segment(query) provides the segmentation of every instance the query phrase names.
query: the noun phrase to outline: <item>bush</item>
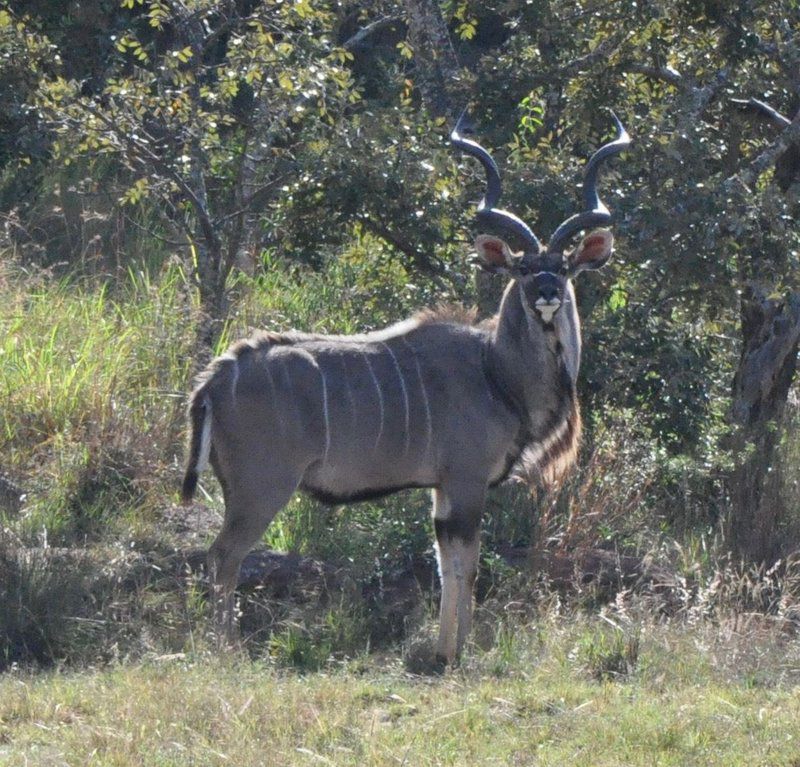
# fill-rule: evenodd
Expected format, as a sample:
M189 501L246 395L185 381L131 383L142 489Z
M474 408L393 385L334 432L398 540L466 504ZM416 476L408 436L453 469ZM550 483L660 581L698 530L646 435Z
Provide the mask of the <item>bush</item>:
M13 664L35 663L49 665L68 656L80 631L79 620L83 613L88 594L85 567L76 556L70 568L55 559L47 549L32 549L4 544L0 539L0 671Z

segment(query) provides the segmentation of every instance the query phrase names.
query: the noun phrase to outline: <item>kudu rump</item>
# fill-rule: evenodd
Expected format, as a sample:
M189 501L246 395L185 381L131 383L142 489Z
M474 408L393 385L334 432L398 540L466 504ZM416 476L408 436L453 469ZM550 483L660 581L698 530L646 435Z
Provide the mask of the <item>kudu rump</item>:
M575 388L582 342L571 277L583 270L601 268L611 256L613 237L607 229L592 230L572 252L564 251L570 240L582 230L609 222L611 216L596 194L597 173L602 161L628 147L630 139L615 116L619 136L596 151L585 171L584 210L560 224L545 249L528 226L513 214L496 208L502 190L498 168L489 153L476 142L463 137L463 117L451 135L452 144L480 161L487 174L487 190L475 217L479 228L502 234L522 252L513 252L504 238L481 233L475 242L482 267L511 276L496 317L478 326L447 312L427 311L380 331L350 337L264 332L235 344L202 374L190 400L190 452L182 492L184 503L191 501L201 472L209 460L222 486L225 502L224 526L208 552L218 626L230 635L234 619L233 597L242 560L298 488L326 502L347 503L414 487L432 487L434 521L441 586L440 624L437 654L450 664L458 657L471 627L473 586L478 565L480 521L488 488L515 472L530 476L558 476L573 462L581 426Z

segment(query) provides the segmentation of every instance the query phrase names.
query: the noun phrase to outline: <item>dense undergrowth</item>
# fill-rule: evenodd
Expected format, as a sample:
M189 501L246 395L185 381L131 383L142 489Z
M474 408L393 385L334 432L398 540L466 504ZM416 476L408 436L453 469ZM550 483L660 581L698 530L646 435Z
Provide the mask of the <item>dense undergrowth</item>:
M208 642L205 582L198 554L217 530L222 514L221 493L211 475L205 475L198 502L189 510L175 504L183 451L185 393L203 360L197 349L198 306L183 272L170 263L157 273L131 271L117 279L57 278L7 262L0 276L0 353L4 406L0 414L0 472L25 490L23 503L3 509L0 548L0 666L101 663L202 649ZM492 492L486 516L479 596L485 611L495 611L490 647L513 641L516 604L532 619L538 603L557 601L594 612L625 589L651 597L653 613L680 620L729 617L757 611L794 623L799 586L792 564L781 563L769 573L732 568L722 556L712 515L691 510L719 502L701 494L715 485L702 464L673 459L631 411L593 411L588 402L587 435L578 470L559 494L533 496L524 488L509 485ZM316 669L375 650L404 652L410 669L418 666L435 619L436 588L428 493L414 490L375 503L328 509L300 496L292 500L267 531L264 543L272 549L297 553L320 568L320 577L301 579L280 593L263 587L247 589L241 604L245 647L251 656L305 669ZM469 285L444 289L412 277L373 242L361 242L320 272L270 259L260 279L242 279L233 290L234 309L216 350L255 327L345 332L377 327L441 300L472 300ZM639 563L636 579L618 574L602 583L582 572L584 552L628 554ZM624 667L635 641L607 666L610 674ZM791 442L784 449L789 458L799 447ZM601 656L616 645L599 645Z

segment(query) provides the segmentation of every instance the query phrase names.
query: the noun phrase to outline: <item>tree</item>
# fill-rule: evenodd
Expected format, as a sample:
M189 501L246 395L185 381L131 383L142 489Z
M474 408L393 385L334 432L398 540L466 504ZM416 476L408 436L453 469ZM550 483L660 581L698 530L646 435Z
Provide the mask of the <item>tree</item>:
M414 74L417 88L421 94L423 104L434 117L445 119L451 126L464 105L465 98L458 98L458 87L461 71L449 32L438 4L432 0L404 0L408 22L408 37L416 66Z
M100 84L92 86L55 76L42 84L37 105L56 134L54 152L65 164L83 158L92 173L113 159L124 172L118 178L120 201L130 206L149 204L160 214L161 231L152 233L182 251L188 274L192 274L209 321L202 334L204 345L212 344L227 310L227 285L233 266L258 257L260 221L287 180L299 174L316 141L324 140L338 116L358 95L346 66L350 53L334 44L326 31L332 23L324 4L265 2L249 6L229 0L122 0L130 12L129 30L115 38L116 51Z
M785 255L780 249L791 246L790 242L780 241L772 260L768 248L741 265L743 284L740 303L742 344L740 359L733 381L731 417L736 429L734 440L737 462L731 477L732 508L729 529L731 545L738 554L757 562L769 562L780 556L782 545L781 526L786 520L786 509L782 499L781 475L777 452L782 439L787 398L795 377L800 339L800 288L791 280L787 281L780 267ZM800 146L800 110L791 121L757 99L751 99L738 104L755 109L781 128L777 138L723 185L732 198L742 197L750 203L764 173L772 173L771 182L761 186L762 211L780 215L782 210L790 212L785 195L796 179L797 167L787 169ZM800 74L796 74L796 85L800 90Z

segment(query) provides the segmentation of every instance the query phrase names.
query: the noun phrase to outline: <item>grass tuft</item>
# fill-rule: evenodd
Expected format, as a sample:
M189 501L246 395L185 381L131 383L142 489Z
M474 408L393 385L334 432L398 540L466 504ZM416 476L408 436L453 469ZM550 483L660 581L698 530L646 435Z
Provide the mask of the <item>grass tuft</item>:
M77 558L67 567L48 551L0 544L0 671L14 665L34 663L49 665L65 657L75 645L81 629L75 617L82 613L82 603L88 596L86 566Z
M607 626L599 625L581 637L573 653L581 665L597 680L621 679L633 673L638 665L640 646L640 633L638 629L627 630L615 625Z

